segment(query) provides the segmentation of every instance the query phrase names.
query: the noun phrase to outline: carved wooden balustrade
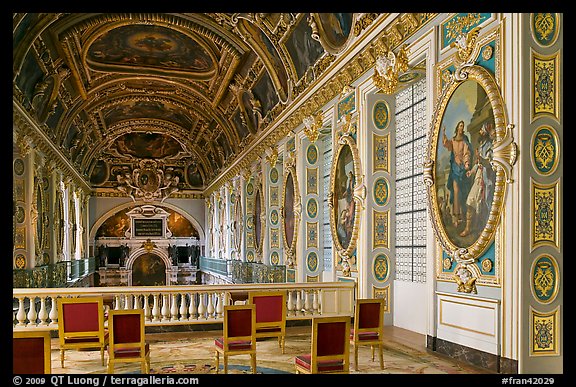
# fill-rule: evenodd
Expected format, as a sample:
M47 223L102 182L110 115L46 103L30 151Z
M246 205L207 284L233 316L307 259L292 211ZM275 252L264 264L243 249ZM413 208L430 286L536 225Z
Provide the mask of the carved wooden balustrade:
M57 330L58 326L56 304L57 297L77 297L99 295L104 297L106 307L113 309L143 309L147 326L222 323L224 305L230 304L232 299L238 299L252 290L287 290L287 320L311 319L316 316L346 315L353 316L355 297L355 282L325 282L323 283L279 283L167 286L104 287L64 288L23 288L13 289L14 308L13 313L13 330L34 329L42 329Z

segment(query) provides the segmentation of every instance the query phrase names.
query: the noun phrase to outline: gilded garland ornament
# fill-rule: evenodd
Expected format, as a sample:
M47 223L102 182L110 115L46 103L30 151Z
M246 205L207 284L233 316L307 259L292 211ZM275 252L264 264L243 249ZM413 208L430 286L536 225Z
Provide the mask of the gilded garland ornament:
M295 264L296 243L298 236L298 228L301 217L301 200L300 193L295 165L295 161L292 157L288 157L284 175L282 199L280 212L281 218L281 224L282 236L286 257L286 263L288 267L293 268Z
M512 136L513 125L507 125L502 96L492 75L484 68L474 64L474 60L479 54L479 46L473 46L480 30L475 28L468 35L457 40L456 68L453 76L443 89L434 110L429 143L424 169L424 181L427 187L429 207L434 231L443 249L458 263L472 263L481 256L493 239L503 210L507 183L512 183L512 168L516 161L518 150Z

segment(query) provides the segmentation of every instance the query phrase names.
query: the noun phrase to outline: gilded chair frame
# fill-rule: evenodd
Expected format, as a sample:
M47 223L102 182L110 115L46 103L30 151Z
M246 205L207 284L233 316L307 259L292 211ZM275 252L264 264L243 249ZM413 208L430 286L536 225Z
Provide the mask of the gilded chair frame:
M13 331L13 351L18 351L17 342L22 339L30 339L39 338L43 339L43 374L51 374L51 338L50 331ZM15 358L13 355L13 371L14 373ZM29 362L31 358L26 358L26 361ZM25 372L28 374L33 372Z
M104 355L105 349L108 344L108 332L105 328L104 321L104 305L102 296L96 296L92 297L57 298L58 320L58 329L61 360L61 365L64 369L65 350L76 349L76 350L85 349L100 349L102 365L105 365ZM65 326L66 322L65 309L70 305L79 305L82 304L93 304L97 309L96 313L97 317L97 329L92 326L82 330L67 331Z
M120 362L124 363L137 362L141 362L141 372L148 374L150 371L150 349L146 342L145 333L145 326L144 311L141 309L130 309L126 310L110 310L108 317L108 327L110 334L108 349L108 362L107 373L114 373L115 364ZM118 343L114 327L114 321L127 316L135 316L139 316L139 331L140 340L136 342ZM134 352L137 356L117 356L117 351Z
M373 298L369 299L357 299L356 302L354 316L354 325L350 335L350 342L354 349L354 360L355 370L358 371L358 347L369 345L372 351L372 360L374 362L375 348L378 347L379 358L380 362L380 368L384 370L383 353L383 332L384 320L385 300L381 298ZM366 320L362 317L366 317L363 313L367 312L366 305L378 305L378 313L377 324L370 324L366 327ZM375 321L373 316L369 316L371 321Z
M262 338L271 338L276 337L280 348L283 354L285 353L286 320L287 309L286 300L287 296L286 291L253 291L249 293L249 304L253 304L256 305L256 319L255 326L257 339ZM278 319L270 321L264 317L259 309L257 300L264 298L277 298L281 297L280 313L281 317Z
M216 344L218 340L217 338L215 342L215 358L216 373L219 373L219 355L223 354L223 367L224 373L227 373L228 365L228 357L236 355L250 355L252 373L256 374L256 306L253 304L245 304L243 305L228 305L224 306L223 325L222 347ZM229 319L233 318L234 313L243 310L250 310L251 316L251 335L235 336L231 336ZM249 348L243 347L239 349L231 348L240 342L247 342L251 342Z
M317 317L312 319L312 336L311 341L310 364L309 368L305 367L298 363L298 355L295 359L295 365L296 373L315 374L326 374L331 373L336 374L349 373L350 358L350 342L348 336L350 331L351 319L349 316L334 316L330 317ZM343 341L343 350L340 354L323 355L319 354L319 332L321 325L332 325L337 323L345 323ZM341 369L333 370L319 370L320 365L330 363L341 365Z

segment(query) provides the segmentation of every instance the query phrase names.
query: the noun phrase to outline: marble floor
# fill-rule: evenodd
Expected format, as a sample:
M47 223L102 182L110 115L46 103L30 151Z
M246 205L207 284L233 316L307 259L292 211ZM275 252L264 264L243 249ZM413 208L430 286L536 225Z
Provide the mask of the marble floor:
M492 371L465 364L425 349L425 336L396 327L385 327L386 342L384 352L384 369L380 370L378 356L373 362L370 347L359 347L359 369L355 370L353 350L350 351L350 374L488 374ZM214 338L222 334L221 330L179 332L147 333L146 337L151 349L151 374L206 374L215 373L214 356ZM294 360L295 356L310 352L310 326L288 326L284 355L281 352L276 339L259 339L257 345L257 374L295 374ZM65 367L61 367L57 338L52 338L52 374L106 374L106 366L102 366L99 351L87 350L66 350ZM248 355L229 357L228 373L250 373L250 359ZM140 373L139 363L123 363L116 366L114 374L135 374ZM222 357L219 364L222 373Z

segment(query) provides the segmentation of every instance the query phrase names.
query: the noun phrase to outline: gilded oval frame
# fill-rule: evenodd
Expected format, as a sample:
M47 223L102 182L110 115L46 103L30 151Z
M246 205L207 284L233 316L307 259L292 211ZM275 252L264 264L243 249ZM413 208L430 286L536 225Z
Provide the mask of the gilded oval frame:
M292 257L295 255L297 239L298 239L298 230L300 219L300 199L299 189L296 170L293 164L286 167L283 182L283 188L280 215L281 213L281 225L283 245L287 256ZM291 211L293 218L293 233L290 245L287 236L286 223L287 211ZM290 177L292 178L293 196L293 203L292 208L287 208L286 205L288 182Z
M503 165L496 160L500 156L495 150L508 140L509 131L507 127L503 100L495 80L487 70L477 64L461 68L460 77L453 77L443 90L433 115L429 140L427 158L424 168L424 177L427 188L427 195L433 229L443 249L458 261L473 261L482 255L493 239L502 213L508 177ZM443 223L438 201L437 188L436 166L441 127L447 107L456 89L465 81L473 81L479 84L486 94L492 110L494 121L494 136L493 141L494 157L491 164L495 174L493 197L486 223L480 232L474 243L467 246L460 246L451 240ZM427 179L430 175L432 179Z
M265 205L263 191L263 187L261 183L259 183L256 189L254 194L253 217L253 230L252 230L254 237L254 248L257 255L261 254L263 249L264 237L266 227L265 212ZM257 202L258 198L260 201L260 212L261 213L257 214ZM260 236L257 235L257 224L261 225L260 226Z
M362 180L360 160L359 154L355 139L349 133L345 133L338 141L338 147L334 155L330 176L330 190L328 203L330 207L330 222L331 234L333 242L339 255L343 257L351 257L356 249L360 223L360 216L363 203L361 197L354 192L361 187ZM339 238L337 224L340 219L336 212L340 212L338 204L338 197L336 194L337 173L339 172L340 158L347 146L350 150L352 157L354 176L353 192L354 212L354 216L353 225L348 245L344 247Z
M243 228L243 223L242 202L240 194L236 194L234 202L234 218L233 220L235 225L233 231L234 241L234 245L237 252L239 252L241 248L242 244Z

